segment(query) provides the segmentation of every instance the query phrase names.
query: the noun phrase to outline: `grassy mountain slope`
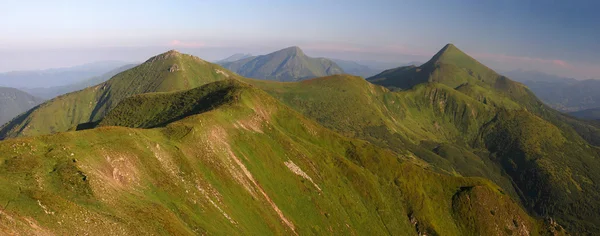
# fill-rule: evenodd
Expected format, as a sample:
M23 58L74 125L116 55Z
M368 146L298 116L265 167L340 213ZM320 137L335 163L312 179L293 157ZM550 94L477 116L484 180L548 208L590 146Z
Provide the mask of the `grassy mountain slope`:
M264 89L290 106L327 127L347 135L367 140L379 146L386 147L398 152L405 148L432 165L432 169L457 175L486 177L506 189L508 194L521 200L523 205L536 214L554 218L572 232L599 232L599 204L600 189L595 185L600 179L594 167L600 166L600 150L584 140L579 134L585 134L576 125L590 134L587 140L599 134L594 127L563 115L545 106L523 85L497 74L449 45L423 66L408 68L407 77L372 78L368 80L403 90L398 92L392 92L384 88L366 83L357 77L335 76L294 83L273 83L258 81L251 82Z
M32 108L37 105L43 101L43 99L33 96L27 93L20 90L14 88L4 87L0 87L0 124L4 124L20 114Z
M469 96L477 99L485 103L509 109L526 109L558 126L572 138L580 136L593 145L600 146L600 129L586 121L575 119L560 113L545 105L524 85L499 74L487 67L461 51L452 44L448 44L429 61L418 67L402 67L385 71L380 74L367 79L371 82L395 90L402 90L409 89L419 84L426 83L441 83L456 89Z
M86 234L263 234L381 234L403 235L420 233L458 235L537 234L545 229L540 222L531 218L495 185L484 179L457 177L435 173L422 168L419 160L378 148L366 142L341 136L326 129L285 106L262 91L236 81L226 80L185 92L149 94L127 99L105 117L119 124L117 117L125 111L135 117L120 124L130 126L154 126L159 128L143 129L109 126L89 130L7 140L0 143L2 154L0 165L0 201L3 207L0 213L5 220L0 221L0 232L31 234ZM213 110L193 110L184 117L174 113L169 124L153 125L164 122L141 113L148 112L138 106L178 104L188 108L199 104L193 101L208 101ZM226 93L225 99L211 103L214 93Z
M502 187L515 199L519 198L510 181L495 164L488 159L486 155L482 157L467 145L477 139L481 126L493 119L495 108L481 103L442 84L425 84L417 87L413 90L399 93L394 93L383 87L371 84L361 78L347 75L337 75L294 83L276 83L252 80L251 83L263 89L290 106L325 126L350 137L357 137L400 153L408 150L431 164L431 168L447 173L458 175L484 177L492 180Z
M241 75L247 77L267 80L284 81L295 81L323 76L344 73L342 69L334 62L328 59L322 58L312 58L305 55L299 47L290 47L265 55L246 58L238 61L221 63L224 67Z
M414 66L402 67L385 71L368 79L370 82L393 89L406 90L423 83L440 83L459 90L459 87L468 88L461 92L466 94L488 102L500 104L504 107L517 108L514 103L529 99L532 95L524 85L511 81L507 78L498 74L492 70L461 51L452 44L448 44L443 48L426 63L418 67Z
M170 51L151 58L142 64L118 74L104 83L75 92L60 96L44 103L20 116L0 129L0 138L46 134L74 129L79 123L95 122L99 120L123 99L132 95L150 92L163 92L190 89L211 82L238 76L215 64L209 63L191 55L182 54L176 51Z

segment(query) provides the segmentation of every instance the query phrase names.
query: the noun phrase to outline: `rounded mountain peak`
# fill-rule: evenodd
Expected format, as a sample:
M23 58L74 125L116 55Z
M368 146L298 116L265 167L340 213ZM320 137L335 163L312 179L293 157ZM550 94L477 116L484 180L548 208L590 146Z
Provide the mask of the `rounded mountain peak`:
M297 46L290 46L292 47L285 48L279 51L281 53L283 53L291 55L304 55L303 51Z
M161 54L155 56L150 58L145 62L151 62L159 60L165 60L167 59L180 57L185 54L183 54L178 51L173 49Z

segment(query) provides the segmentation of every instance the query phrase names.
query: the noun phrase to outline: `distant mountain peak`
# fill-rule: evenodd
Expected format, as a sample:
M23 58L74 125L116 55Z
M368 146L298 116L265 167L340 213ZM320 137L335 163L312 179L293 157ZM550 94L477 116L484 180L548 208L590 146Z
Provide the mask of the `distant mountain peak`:
M145 62L153 62L159 60L165 60L167 59L180 57L185 54L183 54L176 50L170 50L166 52L155 56L150 58Z
M497 83L500 76L494 71L476 60L459 49L454 44L448 43L439 51L426 63L418 67L401 67L388 70L370 78L368 80L377 84L385 86L390 86L402 89L408 89L418 84L432 82L444 84L451 87L456 87L468 82L482 84L487 84L486 87L491 87L502 86ZM512 87L515 84L510 83Z
M475 60L459 49L453 44L452 43L448 43L439 51L431 58L430 62L442 62L447 61L447 59L459 57L466 57L472 60Z
M178 60L183 59L188 60L190 59L202 64L207 63L207 62L200 58L196 56L191 55L182 53L176 50L170 50L166 52L152 57L145 62L143 63L152 63L157 61L161 61L177 59Z
M335 74L341 74L345 72L334 62L328 59L320 58L314 58L307 56L298 46L292 46L264 55L244 59L232 62L221 62L224 67L237 73L242 76L259 79L283 81L295 81Z
M283 53L291 55L302 56L304 55L304 53L300 47L296 46L290 46L292 47L285 48L274 53Z
M178 51L173 49L171 50L170 50L164 53L159 55L160 56L168 57L173 56L179 56L183 54Z

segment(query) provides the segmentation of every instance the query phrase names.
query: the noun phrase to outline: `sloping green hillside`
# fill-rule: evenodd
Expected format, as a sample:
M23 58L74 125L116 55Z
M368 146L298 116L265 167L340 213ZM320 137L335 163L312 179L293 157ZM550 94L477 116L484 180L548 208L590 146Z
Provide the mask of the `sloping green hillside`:
M600 134L595 127L563 115L543 105L526 87L507 78L496 74L449 45L420 68L413 68L413 75L427 75L424 80L413 79L418 77L395 77L378 81L398 82L391 88L405 88L401 91L392 92L384 88L369 84L357 77L345 76L335 76L294 83L273 83L258 81L250 81L302 113L327 127L352 137L357 137L400 153L404 150L408 150L432 165L434 170L457 175L486 177L506 189L508 194L519 199L530 211L545 217L552 217L572 232L599 232L600 206L600 191L594 183L599 182L600 178L594 167L600 166L600 150L583 139L592 140ZM512 128L494 129L489 127L513 127L515 123L520 125L517 131ZM430 73L418 74L428 67L435 68Z
M75 92L60 96L46 102L32 110L20 116L0 129L0 138L37 135L65 131L73 129L80 123L95 122L99 120L123 99L132 95L150 92L163 92L190 89L211 82L238 76L215 64L210 63L193 56L180 53L176 51L170 51L151 58L142 64L118 74L104 83Z
M334 62L328 59L322 58L313 58L306 56L300 48L296 47L290 47L265 55L246 58L238 61L221 63L224 67L241 75L246 77L259 79L281 81L297 81L312 78L336 74L341 74L345 72Z
M4 124L20 114L28 110L41 103L43 99L33 96L27 93L14 88L4 87L0 87L0 124Z
M442 84L433 83L420 85L409 91L396 93L380 86L371 84L361 78L347 75L339 75L292 83L276 83L265 81L250 80L249 82L266 91L286 104L325 126L350 137L360 138L400 153L408 150L431 164L433 168L443 172L459 175L484 177L493 180L515 198L519 198L510 181L496 165L487 158L487 154L475 151L468 145L477 139L482 126L493 119L496 108L486 105Z
M230 99L211 102L213 109L196 115L187 116L154 129L139 129L111 126L82 131L7 140L0 143L0 151L5 154L0 157L0 199L2 203L0 229L3 234L168 234L182 235L203 234L267 234L402 235L419 234L438 235L496 235L500 234L533 235L550 230L530 217L506 196L500 188L484 179L456 177L432 172L419 167L425 164L409 155L398 155L360 140L345 138L324 128L283 105L262 91L235 81L223 81L185 92L151 94L134 97L122 103L123 111L133 109L139 105L170 103L189 107L193 101L213 101L206 97L224 90ZM130 119L125 123L134 126L163 122L133 113L147 111L140 109L129 114L142 120ZM177 101L188 96L198 96L193 99ZM116 108L112 112L123 114Z

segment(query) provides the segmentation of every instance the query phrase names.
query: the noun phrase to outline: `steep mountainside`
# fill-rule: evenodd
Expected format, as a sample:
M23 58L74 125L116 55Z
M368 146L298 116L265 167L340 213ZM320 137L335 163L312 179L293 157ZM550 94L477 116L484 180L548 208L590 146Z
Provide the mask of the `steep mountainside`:
M3 204L0 231L4 234L163 234L184 235L201 234L304 235L308 234L363 235L409 235L413 234L446 235L536 235L553 229L530 217L495 185L481 178L454 177L435 173L422 168L423 163L408 154L399 155L360 140L345 138L324 128L285 106L262 91L233 80L225 80L184 92L138 95L125 100L106 116L107 123L138 127L159 127L152 129L139 129L111 126L82 131L7 140L0 143L0 152L8 154L0 156L0 200ZM145 115L149 106L157 106L166 116ZM178 114L167 112L173 104L186 110Z
M408 150L432 165L437 171L465 176L476 176L488 178L504 188L508 194L516 198L533 213L541 216L554 218L571 232L599 232L600 218L600 188L593 183L600 182L600 176L593 167L600 166L600 149L587 142L573 130L579 124L590 136L584 138L593 141L593 137L600 134L596 126L563 115L545 106L524 86L498 74L474 60L453 46L448 45L423 66L400 69L395 76L381 75L368 80L403 90L396 93L368 83L358 77L344 76L334 76L293 83L271 83L264 81L251 82L302 113L327 127L346 135L363 139L398 152Z
M39 97L47 99L51 99L60 95L76 91L99 84L106 81L116 75L122 72L137 66L136 64L131 64L119 67L101 75L92 77L83 81L67 85L61 86L52 87L44 88L39 88L23 89L33 95Z
M207 83L228 78L236 78L236 75L215 64L209 63L196 57L180 53L176 51L171 51L151 58L142 64L131 69L118 74L104 83L75 92L60 96L54 99L50 100L20 116L0 129L0 138L45 134L70 130L75 128L78 124L98 121L124 98L137 94L151 92L164 92L188 89L200 86Z
M312 58L305 55L299 47L290 47L265 55L247 58L233 62L220 63L222 66L243 76L257 79L281 81L295 81L329 75L344 73L342 69L334 62L328 59L322 58Z
M39 98L33 96L27 93L14 88L0 87L0 124L4 124L20 114L28 110L41 103L43 100Z
M419 84L426 83L442 83L484 103L511 109L518 108L526 109L558 126L570 136L580 136L593 145L600 146L600 129L586 121L578 120L560 113L544 104L524 85L499 74L485 66L461 51L452 44L448 44L429 61L418 67L402 67L385 71L366 80L384 86L393 90L409 89Z
M565 112L572 112L587 109L591 109L600 107L600 84L600 80L578 80L550 75L538 72L519 70L503 73L511 78L521 82L528 86L543 102L556 109Z

